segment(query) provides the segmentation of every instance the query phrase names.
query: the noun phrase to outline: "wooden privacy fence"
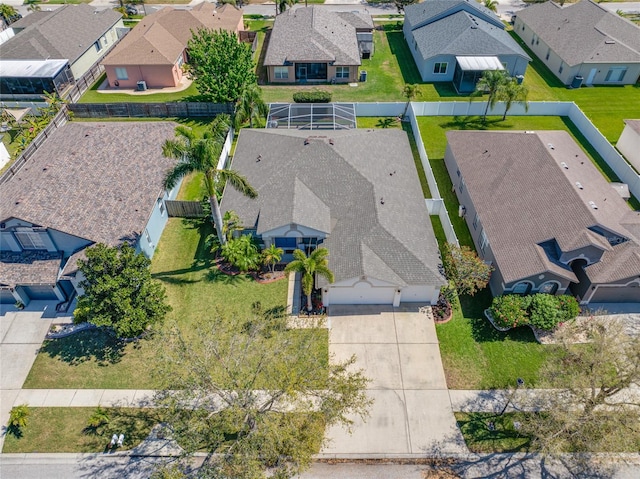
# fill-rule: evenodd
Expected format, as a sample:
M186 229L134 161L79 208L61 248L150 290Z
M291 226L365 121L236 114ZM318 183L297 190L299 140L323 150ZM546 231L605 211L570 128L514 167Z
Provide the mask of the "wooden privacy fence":
M198 218L205 216L205 212L200 201L184 201L166 200L165 203L167 211L169 217Z
M219 103L197 102L172 102L169 103L76 103L68 105L75 118L98 118L121 117L157 117L161 118L170 117L214 117L222 113L233 114L233 105L229 103L217 104Z

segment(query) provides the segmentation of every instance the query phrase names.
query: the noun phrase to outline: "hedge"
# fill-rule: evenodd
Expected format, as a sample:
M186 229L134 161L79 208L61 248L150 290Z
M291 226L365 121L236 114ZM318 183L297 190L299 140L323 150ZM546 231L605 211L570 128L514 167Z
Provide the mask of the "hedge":
M327 103L331 102L331 93L327 91L306 91L298 92L293 94L293 98L294 102L299 103Z
M580 308L575 298L567 295L556 296L541 293L527 296L511 295L506 295L495 297L492 302L491 313L496 325L500 327L515 327L528 324L544 330L553 330L559 323L573 319L579 314Z

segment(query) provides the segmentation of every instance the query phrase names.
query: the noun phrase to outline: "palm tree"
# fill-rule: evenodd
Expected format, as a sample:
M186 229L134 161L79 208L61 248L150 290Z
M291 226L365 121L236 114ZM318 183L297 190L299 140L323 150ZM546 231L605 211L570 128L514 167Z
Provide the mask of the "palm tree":
M4 18L7 22L8 23L11 18L16 16L19 12L13 6L2 3L1 5L0 3L0 16Z
M281 260L283 253L283 249L276 247L274 243L273 243L267 248L262 251L263 256L263 260L264 264L268 264L272 273L274 272L275 264Z
M497 99L504 102L505 106L505 110L503 116L503 122L506 118L507 112L509 111L513 103L523 103L526 111L528 111L528 103L527 99L528 93L528 88L522 84L518 84L517 80L513 78L509 78L504 84L500 86L496 95Z
M220 179L224 184L228 183L235 189L249 198L257 198L257 192L238 171L217 168L217 163L223 147L229 127L230 120L228 115L219 115L212 121L211 130L200 137L190 128L183 126L175 127L176 139L166 140L162 148L164 157L180 160L167 174L164 181L165 188L171 189L186 175L193 172L200 172L204 174L205 182L211 208L212 221L215 227L220 244L224 245L227 241L223 231L223 221L216 190L216 178Z
M322 247L316 249L307 257L302 250L297 249L293 251L294 260L285 267L285 272L298 272L302 274L301 284L303 293L307 296L307 310L312 311L312 301L311 296L313 289L315 275L319 275L325 278L331 284L334 280L334 275L328 268L328 262L327 257L329 253L326 248Z
M244 87L236 105L235 122L236 128L239 129L248 119L249 123L249 128L253 128L254 120L259 125L268 112L268 108L262 98L260 87L255 83L253 83Z
M40 0L24 0L24 5L27 5L27 11L32 12L40 11L41 9L40 4L39 6Z
M289 7L293 6L296 2L296 0L276 0L275 5L276 3L276 15L278 15L278 13L282 13Z
M483 72L483 73L476 85L476 89L473 96L479 96L486 92L489 95L483 116L483 121L486 121L486 118L489 107L493 108L497 101L496 94L501 86L507 81L506 73L502 70L488 70Z
M403 91L403 96L407 99L407 103L404 110L402 117L403 119L406 115L410 103L415 97L423 95L419 88L418 84L405 84Z
M240 218L236 212L232 210L228 210L230 211L226 211L223 217L223 222L222 231L227 241L231 239L233 232L242 229L241 222Z
M497 12L498 1L496 0L478 0L479 3L483 4L484 7L494 12Z

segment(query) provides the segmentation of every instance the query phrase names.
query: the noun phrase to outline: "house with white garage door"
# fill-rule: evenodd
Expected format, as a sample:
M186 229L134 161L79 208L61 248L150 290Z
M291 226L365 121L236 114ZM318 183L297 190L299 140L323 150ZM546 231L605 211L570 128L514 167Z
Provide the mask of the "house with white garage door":
M402 302L435 303L445 280L440 271L439 252L415 167L406 132L391 129L315 130L243 129L240 133L232 166L258 190L258 199L248 199L230 187L226 189L221 205L223 211L234 210L241 219L245 234L252 234L267 247L273 244L285 250L284 261L291 261L294 249L311 250L321 245L329 250L329 266L336 280L331 285L318 278L317 287L321 288L323 304L385 304L397 306Z

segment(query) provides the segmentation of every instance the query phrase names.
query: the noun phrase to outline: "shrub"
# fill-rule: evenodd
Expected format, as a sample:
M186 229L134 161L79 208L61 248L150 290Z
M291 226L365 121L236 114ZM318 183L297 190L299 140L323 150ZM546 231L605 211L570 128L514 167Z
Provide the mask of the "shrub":
M564 312L562 311L558 297L547 294L536 294L532 296L530 308L530 318L531 324L538 328L546 330L553 330L564 318Z
M494 298L490 310L496 325L503 328L507 328L516 327L520 325L527 324L529 320L527 313L528 298L516 295L502 295Z
M13 429L20 429L27 426L28 422L28 417L30 413L28 406L29 405L24 404L13 407L10 412L9 427Z
M108 413L105 409L101 407L97 407L89 418L87 422L87 427L92 429L96 429L104 425L109 423L110 419Z
M221 247L221 255L229 263L243 272L258 269L261 264L262 257L254 240L250 235L244 235L237 238L231 239Z
M556 296L562 313L562 317L561 321L568 321L574 319L580 312L580 307L577 300L572 296L566 295Z
M331 93L327 91L316 90L314 91L303 91L294 93L293 98L294 102L299 103L327 103L331 102Z

